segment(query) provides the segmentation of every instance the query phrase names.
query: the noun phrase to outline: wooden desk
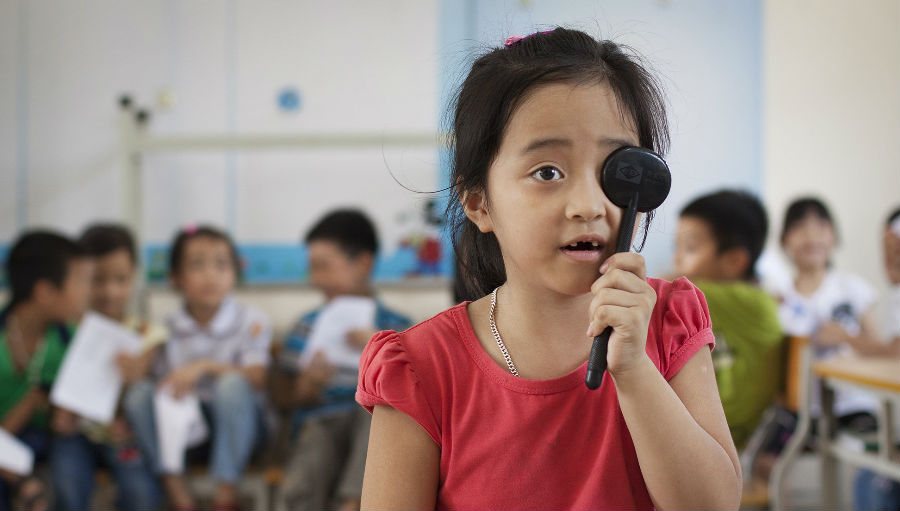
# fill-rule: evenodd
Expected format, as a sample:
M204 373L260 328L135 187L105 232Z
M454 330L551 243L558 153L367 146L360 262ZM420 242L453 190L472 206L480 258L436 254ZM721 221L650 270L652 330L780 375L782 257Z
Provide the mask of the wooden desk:
M846 355L815 362L812 367L815 374L821 378L841 382L845 382L867 390L885 391L900 395L900 360L887 357L861 357L853 355Z
M817 362L811 362L811 349L808 345L803 347L799 373L800 391L797 428L773 470L769 485L771 506L776 510L785 509L783 490L787 472L809 437L812 419L810 411L811 407L810 389L815 375L821 390L821 415L818 419L819 427L818 451L822 457L822 476L823 508L839 505L837 498L837 462L844 462L859 467L864 467L900 482L900 454L894 446L892 435L893 427L892 406L900 406L900 359L860 357L853 355L844 355ZM880 402L878 413L878 453L860 452L849 448L837 441L836 420L833 409L835 389L850 389L866 391Z
M894 429L892 406L900 406L900 359L883 357L873 358L845 355L814 363L811 371L818 377L821 389L822 413L819 419L820 431L818 450L822 458L822 485L825 506L837 504L837 463L842 462L868 469L900 482L900 457L895 446L892 433ZM878 453L859 452L840 444L836 437L836 417L833 409L836 389L849 389L865 391L879 400L880 404L877 414Z

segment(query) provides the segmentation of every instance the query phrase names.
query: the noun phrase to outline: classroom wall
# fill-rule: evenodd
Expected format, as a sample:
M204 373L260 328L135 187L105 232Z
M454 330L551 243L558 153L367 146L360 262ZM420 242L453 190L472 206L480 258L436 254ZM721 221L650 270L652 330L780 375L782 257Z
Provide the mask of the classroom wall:
M151 134L243 132L433 132L473 48L499 44L509 35L561 23L631 43L663 73L672 103L674 146L669 158L677 179L645 252L654 271L667 268L674 213L689 195L726 183L758 189L759 183L759 5L752 2L724 5L713 0L675 2L610 0L602 2L403 0L377 3L342 0L328 3L225 0L200 3L95 1L57 5L9 0L3 3L1 75L11 77L0 91L2 154L3 205L0 240L9 240L23 226L50 225L74 233L96 218L127 219L116 101L121 92L131 92L138 104L154 111L148 130ZM321 211L336 205L360 205L369 210L384 231L388 252L406 234L425 197L403 190L390 175L418 190L436 190L439 178L437 152L429 149L203 152L146 155L142 160L145 243L166 243L178 226L207 221L230 228L240 243L294 243ZM301 92L301 108L294 113L278 109L276 98L286 86ZM722 161L728 161L729 173L721 172Z
M898 196L899 48L897 3L883 0L821 3L812 1L619 0L558 2L547 0L395 0L380 3L339 0L330 3L221 0L201 3L94 0L73 5L0 0L0 161L0 249L24 226L50 225L74 234L93 219L126 219L116 100L125 91L153 112L151 133L434 131L473 51L500 44L508 35L529 33L561 23L633 45L662 75L671 102L673 191L651 230L645 254L652 274L667 272L677 212L694 195L728 185L763 192L774 216L773 231L786 201L802 189L820 193L834 205L845 241L837 262L876 283L882 280L876 249L877 223ZM194 222L210 222L230 228L242 244L293 246L322 210L337 205L361 205L376 217L389 251L407 232L425 197L403 190L390 176L418 190L435 190L447 172L432 149L338 150L153 154L143 159L144 242L166 244L175 228ZM278 108L277 93L292 87L301 93L301 109L292 112ZM873 186L862 188L854 178L861 175Z
M771 246L777 250L777 235L781 227L781 218L788 203L799 194L816 194L828 203L839 224L841 244L835 259L835 267L859 274L882 291L887 288L881 253L882 226L889 211L900 204L900 35L900 4L894 0L823 2L812 0L769 0L764 3L764 170L764 187L766 202L773 216Z
M153 114L148 130L151 134L381 132L434 132L436 125L435 3L407 0L374 3L337 0L325 7L319 2L266 2L223 0L199 3L170 0L155 2L93 0L76 4L50 4L21 1L0 2L0 45L2 162L3 205L0 239L9 240L21 226L51 225L74 233L95 218L125 219L123 164L119 155L118 96L126 92ZM399 189L388 170L412 187L431 190L435 183L434 150L350 149L334 150L251 152L228 154L224 151L150 154L143 161L144 230L148 242L168 241L176 228L192 222L210 222L230 228L240 240L256 242L296 240L318 213L337 204L364 206L385 225L405 210L394 206ZM278 94L288 87L299 91L302 105L295 112L278 108ZM406 193L402 206L415 209L414 195Z

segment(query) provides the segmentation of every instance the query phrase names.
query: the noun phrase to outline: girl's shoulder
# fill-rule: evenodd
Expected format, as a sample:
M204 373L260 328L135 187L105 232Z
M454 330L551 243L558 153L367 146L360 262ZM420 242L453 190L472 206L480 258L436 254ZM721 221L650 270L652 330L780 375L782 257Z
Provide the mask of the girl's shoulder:
M648 282L657 293L657 300L650 321L647 340L647 352L657 367L667 380L671 379L700 348L707 345L714 348L715 340L711 328L711 322L706 299L702 292L686 278L682 277L671 282L660 279L648 278Z
M827 274L825 282L820 288L820 299L830 305L850 302L859 314L868 309L875 303L877 296L875 289L864 279L856 274L843 272L831 269Z
M708 321L708 308L705 296L698 287L685 277L681 277L672 281L648 277L647 281L656 292L657 299L653 314L675 314L693 318L702 322L704 314Z
M468 320L467 309L468 302L463 302L401 332L389 330L378 332L368 344L363 355L363 364L390 353L397 354L402 353L403 358L420 365L439 363L462 352L464 340L465 324Z
M466 303L462 303L402 332L388 331L379 332L370 340L361 356L356 400L371 412L375 405L391 406L416 420L436 442L440 443L440 424L442 396L446 395L454 385L466 379L472 368L464 344L465 327L463 322L467 320Z

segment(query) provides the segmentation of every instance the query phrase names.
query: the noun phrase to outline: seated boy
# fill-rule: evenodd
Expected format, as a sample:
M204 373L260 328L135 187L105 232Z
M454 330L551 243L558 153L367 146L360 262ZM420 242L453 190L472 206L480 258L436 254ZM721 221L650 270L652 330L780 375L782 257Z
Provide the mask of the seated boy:
M57 465L66 459L58 451L65 448L65 438L53 439L50 434L51 416L48 395L60 367L73 330L69 325L77 321L87 307L91 276L91 265L78 244L56 233L45 231L32 231L24 234L16 241L8 255L6 267L11 296L9 304L0 312L0 428L17 437L34 451L36 460L53 454L52 464ZM48 503L41 484L34 478L21 479L3 472L0 476L0 508L9 509L13 500L18 501L18 506L25 509L46 507ZM54 426L60 421L53 417Z
M61 412L74 417L67 417L68 429L59 435L70 437L65 447L66 465L55 467L59 472L54 478L56 507L62 510L88 509L91 504L95 470L98 465L109 467L117 489L116 508L122 511L155 509L159 506L161 494L152 465L138 447L123 416L119 413L110 427L92 423L75 416L69 412ZM153 356L167 336L165 328L144 321L130 314L130 307L137 270L137 250L130 232L122 226L111 224L99 224L90 227L83 233L79 242L94 262L94 277L92 285L90 305L93 310L137 332L144 342L144 353L134 356L121 353L116 359L125 384L137 382L146 376Z
M742 447L757 425L767 407L771 404L779 389L783 360L781 345L783 335L778 320L776 303L756 282L754 267L765 243L768 224L764 208L756 198L746 192L725 190L698 198L684 207L680 214L675 247L674 268L678 276L687 276L703 291L708 304L716 341L713 358L719 390L728 423L736 446Z
M307 341L321 308L304 315L285 341L280 366L297 372L286 390L292 397L292 404L301 408L295 415L302 420L297 440L292 450L284 484L286 503L289 509L323 509L331 507L346 509L359 508L371 416L354 402L356 374L348 375L331 363L321 351L310 353ZM342 296L373 297L370 279L378 246L375 230L370 220L360 211L341 210L330 213L318 222L306 235L311 283L322 293L327 303ZM374 323L368 328L350 331L344 341L360 353L375 331L388 329L402 331L411 326L411 321L376 302ZM303 357L311 360L305 369L299 369L298 361Z

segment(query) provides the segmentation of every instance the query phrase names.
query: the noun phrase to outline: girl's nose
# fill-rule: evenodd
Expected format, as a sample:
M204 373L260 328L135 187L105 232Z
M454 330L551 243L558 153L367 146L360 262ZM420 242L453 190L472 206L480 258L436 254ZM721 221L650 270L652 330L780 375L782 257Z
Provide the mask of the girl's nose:
M572 182L569 188L566 207L566 218L573 220L591 221L605 216L606 208L606 198L603 192L598 179L592 172L588 178L576 182Z

